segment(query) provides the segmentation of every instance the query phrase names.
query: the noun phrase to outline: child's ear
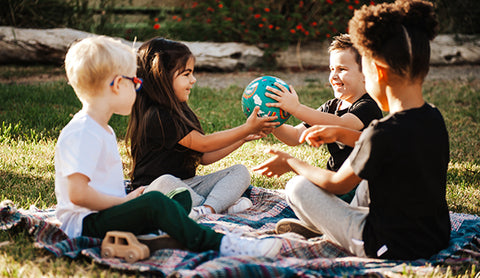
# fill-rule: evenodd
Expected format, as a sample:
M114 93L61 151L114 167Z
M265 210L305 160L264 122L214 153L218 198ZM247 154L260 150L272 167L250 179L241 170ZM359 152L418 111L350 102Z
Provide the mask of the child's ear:
M120 86L119 81L120 83L120 79L121 77L120 76L116 76L113 80L109 85L109 86L113 93L118 94L120 89L119 86Z
M388 67L382 63L378 61L373 61L374 64L376 69L378 81L381 82L383 81L384 82L388 80Z

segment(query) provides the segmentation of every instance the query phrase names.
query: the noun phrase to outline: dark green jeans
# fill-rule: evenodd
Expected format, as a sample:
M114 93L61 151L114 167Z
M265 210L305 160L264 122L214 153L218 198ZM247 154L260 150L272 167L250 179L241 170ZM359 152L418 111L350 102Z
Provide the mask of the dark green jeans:
M82 235L92 237L103 238L108 231L114 230L131 232L136 235L152 233L160 229L183 244L187 249L198 252L209 250L219 250L220 245L223 235L206 226L203 226L190 219L187 214L191 207L191 202L190 193L185 190L172 195L173 200L158 191L152 191L144 194L130 201L99 212L90 214L83 219L83 226Z

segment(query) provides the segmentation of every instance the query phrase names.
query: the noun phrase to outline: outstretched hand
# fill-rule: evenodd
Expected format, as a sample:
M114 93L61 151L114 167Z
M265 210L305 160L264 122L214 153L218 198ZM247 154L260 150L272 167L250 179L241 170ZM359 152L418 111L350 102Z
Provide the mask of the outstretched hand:
M278 125L278 122L272 122L278 118L278 116L274 116L260 117L257 115L260 108L259 106L256 106L251 114L247 119L246 124L249 127L252 134L260 134L262 133L266 135L270 133L271 133L273 128Z
M253 168L252 170L257 172L262 175L269 177L278 177L288 172L292 171L292 169L286 160L292 156L282 151L271 149L269 149L265 152L275 155L263 163Z
M281 89L279 90L273 87L268 86L267 89L270 92L266 92L264 95L271 98L278 102L270 103L265 104L269 107L277 107L291 114L295 114L295 112L300 108L300 103L298 99L298 95L293 87L294 86L290 86L290 91L284 86L278 83L273 84Z
M305 130L301 135L299 141L301 143L306 142L310 145L314 147L318 147L323 144L336 142L338 139L338 131L339 127L335 126L315 125Z

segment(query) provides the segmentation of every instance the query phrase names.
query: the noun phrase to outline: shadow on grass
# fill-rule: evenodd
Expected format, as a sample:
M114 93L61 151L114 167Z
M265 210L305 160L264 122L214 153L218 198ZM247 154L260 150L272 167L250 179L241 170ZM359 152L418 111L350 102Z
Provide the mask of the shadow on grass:
M2 199L8 199L14 202L15 205L20 208L27 208L31 205L34 205L39 208L45 208L50 207L56 204L56 201L54 189L54 179L47 179L36 177L32 175L20 174L4 170L0 170L0 184Z
M456 212L480 215L480 166L469 163L451 163L447 175L447 201L449 205L449 209Z

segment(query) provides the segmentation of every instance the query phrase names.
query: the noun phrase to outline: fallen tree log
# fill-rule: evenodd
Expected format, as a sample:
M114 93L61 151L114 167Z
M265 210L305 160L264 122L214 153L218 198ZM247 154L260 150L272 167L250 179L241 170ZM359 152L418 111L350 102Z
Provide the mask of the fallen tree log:
M45 63L62 64L66 52L70 44L77 40L96 35L91 33L66 28L46 29L28 29L0 26L0 64L19 63ZM196 68L214 71L232 71L240 69L251 69L262 62L263 51L255 46L238 43L191 42L184 42L190 49L196 57ZM431 42L431 65L480 64L480 37L472 35L439 35ZM312 42L307 44L292 46L276 53L277 66L281 68L314 68L329 67L328 42ZM141 42L134 43L122 39L124 43L139 47Z
M26 29L0 26L0 64L15 63L45 63L62 64L67 50L71 43L77 40L97 35L73 29L64 28L48 29ZM190 49L196 58L196 68L211 70L231 71L253 67L256 63L260 62L263 56L263 51L257 47L240 43L187 42L184 42ZM135 43L123 40L122 41L127 44L132 45L137 48L141 45L141 41Z

